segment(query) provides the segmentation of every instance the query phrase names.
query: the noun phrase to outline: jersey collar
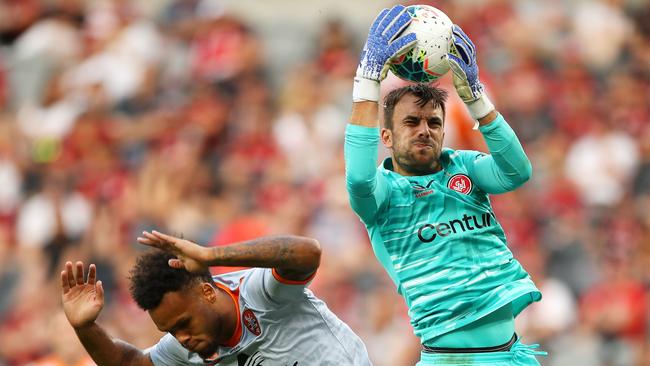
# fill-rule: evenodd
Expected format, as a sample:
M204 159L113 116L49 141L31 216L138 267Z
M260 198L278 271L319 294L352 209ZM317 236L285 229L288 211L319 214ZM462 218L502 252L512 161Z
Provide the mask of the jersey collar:
M223 346L229 347L233 347L238 344L241 339L243 331L241 323L241 317L239 301L239 287L234 291L220 283L216 282L215 281L215 285L226 292L230 297L235 305L237 317L236 328L232 335L228 340L223 343Z

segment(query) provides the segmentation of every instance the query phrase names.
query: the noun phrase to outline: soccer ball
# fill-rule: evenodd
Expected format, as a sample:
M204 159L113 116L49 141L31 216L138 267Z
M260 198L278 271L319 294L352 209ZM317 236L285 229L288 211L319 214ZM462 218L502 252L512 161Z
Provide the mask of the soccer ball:
M404 30L403 34L414 32L417 38L415 46L405 53L389 62L390 69L396 76L409 81L426 83L434 81L445 74L450 67L446 57L452 41L452 28L453 24L449 17L437 8L426 5L411 5L406 8L412 20L408 27Z

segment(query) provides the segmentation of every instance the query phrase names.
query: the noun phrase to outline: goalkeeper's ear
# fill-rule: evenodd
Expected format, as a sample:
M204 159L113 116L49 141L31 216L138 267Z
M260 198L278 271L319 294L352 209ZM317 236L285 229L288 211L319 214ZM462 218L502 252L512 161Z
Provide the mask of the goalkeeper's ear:
M391 149L393 148L393 134L391 130L385 127L381 129L380 136L381 140L383 144L386 148Z

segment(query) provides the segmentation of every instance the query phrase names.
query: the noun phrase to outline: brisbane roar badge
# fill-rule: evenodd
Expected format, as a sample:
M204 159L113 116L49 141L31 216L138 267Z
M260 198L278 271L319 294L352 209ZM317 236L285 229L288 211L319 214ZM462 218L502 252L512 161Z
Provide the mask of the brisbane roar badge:
M456 174L451 177L448 182L448 188L463 194L469 194L472 190L473 186L472 182L468 176L464 174Z
M250 309L246 309L243 313L243 316L242 314L244 324L247 329L256 336L259 336L261 333L261 328L259 322L254 313Z

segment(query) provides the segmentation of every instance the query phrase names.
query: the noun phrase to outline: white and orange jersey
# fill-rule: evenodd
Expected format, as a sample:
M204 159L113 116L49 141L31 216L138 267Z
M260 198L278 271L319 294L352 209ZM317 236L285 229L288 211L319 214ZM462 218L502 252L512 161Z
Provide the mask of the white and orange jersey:
M149 352L155 366L190 365L245 366L306 366L323 365L342 366L351 365L360 366L371 365L366 349L359 337L306 287L311 280L293 281L282 278L275 270L256 268L214 276L215 284L233 296L238 307L239 323L230 347L220 346L212 358L206 361L198 355L187 350L170 334L166 334Z

